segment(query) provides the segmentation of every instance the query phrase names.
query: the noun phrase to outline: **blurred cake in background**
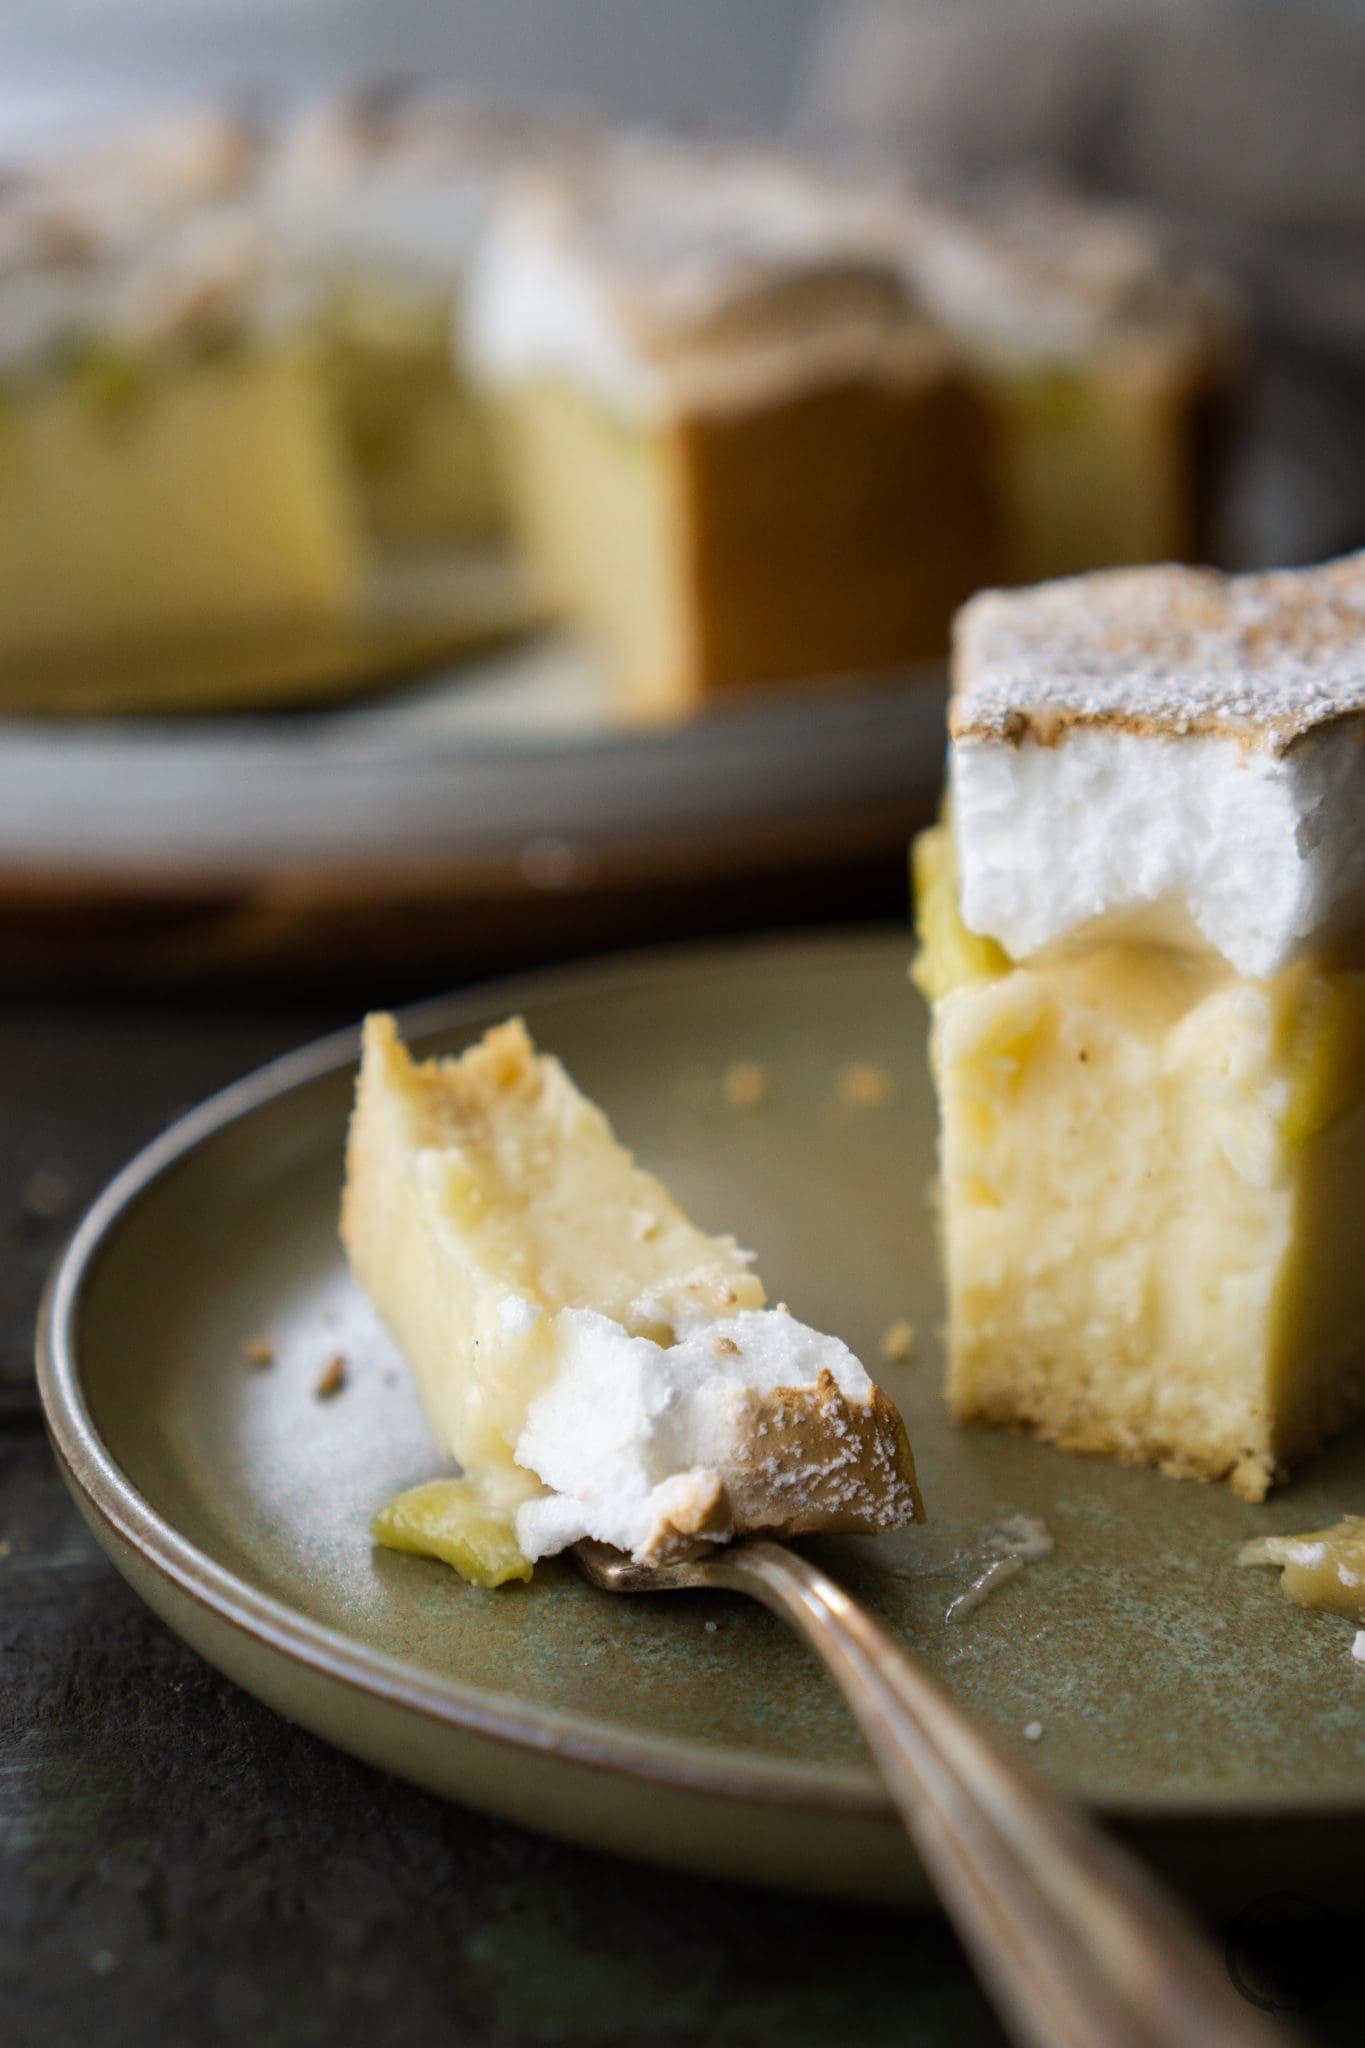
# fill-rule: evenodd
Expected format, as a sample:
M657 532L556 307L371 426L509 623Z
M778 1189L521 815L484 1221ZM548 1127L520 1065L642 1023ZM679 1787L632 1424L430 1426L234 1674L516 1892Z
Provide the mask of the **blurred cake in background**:
M132 176L117 188L92 177L88 204L71 189L18 188L0 202L0 659L29 662L125 646L190 643L207 635L279 634L343 618L359 601L361 567L348 489L315 347L289 284L274 271L253 217L234 207L157 205Z
M570 130L552 118L479 105L450 94L374 90L303 107L284 123L263 177L262 198L273 235L294 275L314 288L343 430L367 528L382 542L415 544L485 539L503 529L503 492L481 403L467 383L454 342L467 267L501 183L511 169L569 148Z
M913 275L926 305L955 337L996 425L1010 582L1028 582L1118 564L1208 560L1218 552L1218 485L1241 369L1241 325L1227 290L1204 269L1173 261L1148 223L1129 210L1091 205L1059 186L1001 183L978 192L970 203L921 192L906 214Z
M1365 1408L1365 1271L1357 1253L1365 1130L1365 554L1309 569L1230 577L1171 565L1116 571L976 597L956 623L949 762L950 818L916 843L920 986L933 1004L932 1058L940 1105L941 1214L949 1311L948 1399L955 1417L1025 1429L1065 1447L1229 1483L1250 1501Z
M626 717L671 717L754 684L834 679L940 660L955 607L983 584L1210 553L1215 432L1238 382L1237 320L1216 285L1174 264L1146 224L1063 195L1004 189L946 197L883 165L593 128L417 88L352 94L252 120L215 108L130 118L110 134L0 166L0 659L24 679L49 654L236 642L263 671L262 696L289 694L290 640L321 628L382 676L375 623L414 556L444 575L494 542L521 555L551 616L583 632L612 675L612 700ZM471 643L470 600L441 590L423 645L432 655ZM216 701L208 663L193 702ZM113 662L101 704L121 701ZM528 623L520 596L497 616Z
M792 160L630 138L522 185L503 207L470 285L464 331L470 364L495 402L519 536L550 605L603 642L631 708L667 715L740 684L884 668L942 652L953 607L998 570L987 415L943 333L923 315L896 251L878 249L861 223L865 195Z
M193 104L166 108L144 108L107 121L89 135L34 143L26 152L0 160L0 205L41 203L79 217L90 232L127 239L173 225L201 209L245 199L260 172L268 131L244 106Z
M504 201L469 288L465 337L472 372L494 395L519 534L551 605L602 640L636 709L676 711L741 683L847 673L943 655L952 609L974 588L1113 564L1203 558L1212 552L1220 431L1237 385L1239 325L1225 293L1204 274L1176 267L1146 224L1054 192L1006 188L951 199L876 168L636 139L604 147L565 175L525 180Z

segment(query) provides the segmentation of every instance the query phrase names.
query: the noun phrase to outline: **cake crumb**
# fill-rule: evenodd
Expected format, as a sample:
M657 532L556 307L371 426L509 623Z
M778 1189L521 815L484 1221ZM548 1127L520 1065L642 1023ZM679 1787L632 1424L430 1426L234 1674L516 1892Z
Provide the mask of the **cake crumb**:
M914 1328L911 1322L904 1318L893 1321L883 1332L879 1346L880 1356L886 1363L901 1363L909 1359L913 1351L915 1335Z
M253 1365L259 1368L269 1367L274 1361L275 1353L273 1345L264 1337L254 1337L247 1340L243 1347L245 1357Z
M1022 1732L1025 1740L1035 1744L1043 1737L1044 1727L1040 1720L1032 1720L1025 1725Z
M740 1345L733 1339L723 1334L713 1339L711 1348L717 1356L733 1355L740 1356Z
M719 1623L713 1619L707 1619L704 1624L705 1633L713 1634L718 1632Z
M318 1381L314 1392L318 1399L330 1399L340 1393L346 1384L347 1378L347 1361L341 1353L336 1353L330 1360Z
M732 1109L743 1111L756 1109L766 1101L769 1093L769 1080L767 1070L759 1063L752 1061L738 1061L726 1068L722 1080L722 1086L726 1101Z
M892 1076L886 1068L865 1062L851 1062L842 1067L837 1076L836 1087L839 1098L848 1107L863 1109L882 1107L889 1101L894 1091Z

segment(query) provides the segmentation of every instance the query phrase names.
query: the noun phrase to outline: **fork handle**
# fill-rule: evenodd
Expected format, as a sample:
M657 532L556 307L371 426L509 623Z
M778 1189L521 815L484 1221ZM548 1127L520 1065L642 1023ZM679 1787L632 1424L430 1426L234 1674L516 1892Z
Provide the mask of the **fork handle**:
M996 1750L846 1592L808 1560L772 1542L756 1540L718 1552L707 1578L756 1598L792 1624L838 1684L872 1752L896 1807L1012 2038L1030 2048L1285 2048L1291 2037L1247 2006L1191 1923L1137 1862L1064 1800Z

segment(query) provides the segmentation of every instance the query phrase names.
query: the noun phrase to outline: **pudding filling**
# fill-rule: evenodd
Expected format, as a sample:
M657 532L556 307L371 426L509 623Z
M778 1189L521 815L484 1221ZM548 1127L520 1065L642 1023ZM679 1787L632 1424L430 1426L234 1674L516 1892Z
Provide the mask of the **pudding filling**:
M1063 1447L1230 1481L1245 1498L1261 1499L1275 1476L1357 1413L1365 1396L1365 1271L1354 1251L1365 1166L1365 972L1299 962L1265 983L1241 978L1214 954L1132 942L1053 951L1016 963L954 919L948 829L940 826L920 844L922 942L916 977L934 1002L933 1058L941 1106L941 1170L949 1315L948 1399L957 1418L1026 1427Z

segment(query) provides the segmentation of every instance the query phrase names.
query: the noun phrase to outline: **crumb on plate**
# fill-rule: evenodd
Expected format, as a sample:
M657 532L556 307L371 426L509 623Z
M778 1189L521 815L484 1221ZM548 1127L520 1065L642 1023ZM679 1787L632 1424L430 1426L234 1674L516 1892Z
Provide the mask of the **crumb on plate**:
M890 1323L881 1336L879 1350L881 1358L887 1363L900 1363L909 1359L913 1351L915 1335L913 1324L902 1317Z
M254 1337L247 1340L243 1347L245 1357L252 1364L261 1368L267 1367L274 1362L275 1354L273 1345L264 1337Z
M726 1068L722 1080L722 1086L726 1101L734 1110L750 1110L758 1108L766 1101L769 1091L768 1071L756 1061L738 1061Z
M836 1090L841 1101L847 1106L858 1109L883 1107L890 1099L894 1091L894 1083L891 1074L885 1067L865 1062L851 1062L840 1068L836 1082Z
M315 1394L318 1399L329 1399L337 1395L344 1388L347 1378L347 1362L343 1354L337 1353L331 1358L316 1385Z

